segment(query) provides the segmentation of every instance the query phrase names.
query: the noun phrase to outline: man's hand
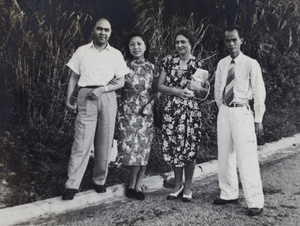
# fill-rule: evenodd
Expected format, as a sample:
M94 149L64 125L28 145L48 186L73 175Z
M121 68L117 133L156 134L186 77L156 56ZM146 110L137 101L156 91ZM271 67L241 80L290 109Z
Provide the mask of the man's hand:
M70 79L69 80L67 92L67 96L65 104L67 108L70 112L77 113L77 108L76 104L73 105L70 103L72 98L72 95L77 84L79 77L80 76L73 71L71 71Z
M263 134L263 127L262 123L256 123L255 121L255 132L257 135L258 136L264 135Z
M66 102L66 106L68 110L72 112L76 110L76 105L75 104L73 105L69 103L71 102L67 101Z
M104 87L99 87L94 89L89 93L88 93L87 97L92 100L97 100L102 94L103 93L105 92Z

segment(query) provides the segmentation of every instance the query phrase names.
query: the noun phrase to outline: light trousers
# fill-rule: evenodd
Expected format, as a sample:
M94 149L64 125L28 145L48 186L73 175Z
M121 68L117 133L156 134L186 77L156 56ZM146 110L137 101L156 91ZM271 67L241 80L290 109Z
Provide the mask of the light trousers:
M78 107L78 113L75 122L75 129L74 140L71 153L68 170L68 179L65 185L66 188L79 189L79 187L86 169L89 161L92 144L94 144L94 166L92 179L94 184L99 185L104 185L107 177L108 167L113 140L117 107L116 93L114 92L103 93L98 100L91 100L85 97L93 89L87 88L81 88L78 93L77 101Z
M263 208L264 204L264 198L260 173L259 164L257 153L257 145L253 113L248 107L228 107L224 105L221 105L219 110L217 124L218 154L218 170L219 184L221 191L220 198L225 200L236 199L239 197L239 188L237 172L237 166L238 168L247 205L250 208Z

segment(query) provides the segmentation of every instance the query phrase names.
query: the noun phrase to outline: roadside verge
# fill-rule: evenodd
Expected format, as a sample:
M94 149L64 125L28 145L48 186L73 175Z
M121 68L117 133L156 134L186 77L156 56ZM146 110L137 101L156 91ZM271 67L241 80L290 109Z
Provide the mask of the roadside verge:
M23 222L27 222L33 219L46 218L55 215L95 206L105 203L111 203L111 202L123 199L125 187L124 185L116 185L107 188L107 192L102 194L97 194L94 190L78 193L73 200L67 201L61 200L61 197L57 197L28 204L2 209L0 211L0 224L4 226L19 224ZM300 134L297 134L291 137L283 138L278 141L259 146L258 151L260 163L289 155L297 152L300 149L295 147L300 147ZM144 178L143 186L145 193L155 191L163 188L163 183L165 178L168 179L174 177L173 173L167 173L163 176L153 176ZM202 180L209 176L213 175L217 173L217 160L213 160L205 163L199 164L196 168L193 180Z

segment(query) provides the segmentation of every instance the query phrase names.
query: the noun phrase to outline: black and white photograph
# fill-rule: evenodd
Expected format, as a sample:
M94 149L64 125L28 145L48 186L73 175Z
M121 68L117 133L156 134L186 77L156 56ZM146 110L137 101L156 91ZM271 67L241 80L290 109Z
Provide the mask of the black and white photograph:
M4 0L0 1L0 226L171 226L194 225L201 226L300 225L300 0Z

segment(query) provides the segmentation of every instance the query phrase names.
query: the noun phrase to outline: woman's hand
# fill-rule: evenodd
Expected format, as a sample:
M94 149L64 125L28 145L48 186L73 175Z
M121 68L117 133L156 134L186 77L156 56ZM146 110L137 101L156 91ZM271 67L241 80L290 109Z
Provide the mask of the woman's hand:
M186 99L194 96L194 95L193 91L192 91L188 89L176 89L176 96L183 99Z
M194 91L199 92L203 89L203 87L201 83L197 81L193 80L192 80L188 82L187 88Z
M88 93L87 97L92 100L97 100L102 94L103 93L105 92L103 85L102 87L99 87L94 89L89 93Z
M114 77L111 81L110 79L110 82L108 84L116 85L118 83L118 79Z
M203 84L197 81L193 80L189 82L187 86L189 89L194 91L195 95L199 98L204 99L202 98L206 99L209 93L210 87L209 89L209 84L207 82L206 85L203 85ZM207 85L208 84L208 87Z
M153 104L149 103L143 108L142 113L142 115L145 116L150 114L151 113L152 105Z

